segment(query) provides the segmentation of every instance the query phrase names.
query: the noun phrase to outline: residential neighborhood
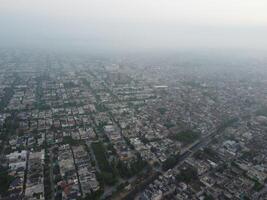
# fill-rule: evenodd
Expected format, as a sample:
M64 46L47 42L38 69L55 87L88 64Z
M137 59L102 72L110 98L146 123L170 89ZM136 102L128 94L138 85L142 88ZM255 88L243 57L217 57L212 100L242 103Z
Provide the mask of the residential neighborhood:
M0 199L7 200L23 199L28 200L63 200L124 199L147 200L173 199L180 200L237 199L267 200L267 139L266 135L267 125L267 70L260 67L265 64L252 62L251 66L260 66L255 70L251 70L241 61L236 61L241 66L236 68L236 63L226 62L229 67L228 72L219 66L214 66L213 61L204 61L199 68L193 63L183 61L173 64L173 60L162 62L157 60L149 61L130 56L125 58L100 58L82 55L63 55L39 50L35 51L25 51L1 49L0 54L0 182Z

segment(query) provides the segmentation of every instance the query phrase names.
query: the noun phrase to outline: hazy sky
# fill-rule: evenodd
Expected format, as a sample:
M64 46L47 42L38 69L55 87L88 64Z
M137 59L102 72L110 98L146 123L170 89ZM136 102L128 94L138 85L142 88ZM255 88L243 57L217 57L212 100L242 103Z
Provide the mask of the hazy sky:
M0 41L3 45L26 44L61 46L75 45L77 47L96 49L170 49L195 48L241 48L250 50L257 49L267 49L267 0L0 0Z

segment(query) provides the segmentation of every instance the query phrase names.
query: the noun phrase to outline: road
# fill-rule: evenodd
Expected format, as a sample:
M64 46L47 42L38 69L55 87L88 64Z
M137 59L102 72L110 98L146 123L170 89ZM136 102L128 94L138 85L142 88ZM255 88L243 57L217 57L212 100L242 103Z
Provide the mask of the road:
M179 157L179 161L177 165L173 168L176 169L186 160L186 159L190 157L199 150L199 149L204 148L210 144L214 138L220 134L223 130L219 131L216 129L217 130L213 130L209 135L204 138L202 138L195 144L182 153L181 153Z
M214 130L211 130L211 133L206 136L205 138L201 138L200 140L184 150L183 151L180 155L179 158L178 162L175 167L172 168L175 170L176 170L183 164L186 159L194 155L199 149L204 148L210 144L216 136L218 136L227 128L233 124L231 123L228 124L228 125L224 127L220 127ZM240 117L239 120L247 117L247 115L243 117ZM139 194L141 193L137 194L135 199L138 199L138 195L141 195ZM162 170L159 172L163 173L167 171L168 170L164 171Z
M52 192L51 196L51 200L54 200L55 198L55 191L54 180L53 165L53 155L54 155L52 151L52 149L50 149L49 155L50 163L49 161L50 165L49 170L50 170L49 174L50 176L50 180L51 192Z
M234 118L228 121L233 121L228 124L224 126L222 126L216 129L211 131L212 132L205 137L206 138L201 138L200 140L185 151L182 153L180 155L178 164L173 168L176 169L188 158L191 157L194 153L198 151L199 149L204 148L210 144L216 137L220 136L220 135L225 129L229 127L234 123L235 123L240 120L249 118L251 116L247 114L244 114L244 115L237 118L238 117ZM236 119L237 119L237 121L233 120Z

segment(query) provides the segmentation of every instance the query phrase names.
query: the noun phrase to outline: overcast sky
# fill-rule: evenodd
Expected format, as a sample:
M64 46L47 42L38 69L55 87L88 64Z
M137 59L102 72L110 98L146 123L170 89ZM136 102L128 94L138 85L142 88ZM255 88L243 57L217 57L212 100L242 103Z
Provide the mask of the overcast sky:
M27 44L59 46L73 46L94 49L144 49L148 50L153 49L170 49L172 50L186 48L238 48L250 50L259 49L267 49L267 0L0 0L0 41L2 45Z

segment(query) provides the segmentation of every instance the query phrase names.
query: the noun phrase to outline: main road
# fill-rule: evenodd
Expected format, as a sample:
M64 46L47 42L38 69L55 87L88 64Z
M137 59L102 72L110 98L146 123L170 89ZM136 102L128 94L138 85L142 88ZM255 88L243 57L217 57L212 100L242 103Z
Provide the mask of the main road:
M210 144L213 140L214 139L220 135L225 129L229 127L234 123L241 119L243 119L248 117L250 116L246 115L245 116L237 118L233 118L227 123L223 124L219 127L214 130L210 130L212 131L204 138L199 139L198 141L194 143L190 146L182 151L180 155L177 163L172 169L178 169L184 162L187 158L191 157L195 153L202 148L204 148ZM167 171L161 170L158 172L163 173ZM135 199L138 199L138 194L137 194Z

